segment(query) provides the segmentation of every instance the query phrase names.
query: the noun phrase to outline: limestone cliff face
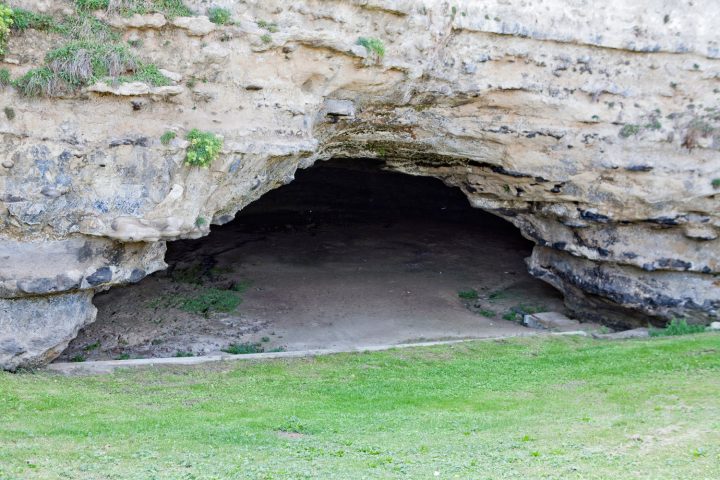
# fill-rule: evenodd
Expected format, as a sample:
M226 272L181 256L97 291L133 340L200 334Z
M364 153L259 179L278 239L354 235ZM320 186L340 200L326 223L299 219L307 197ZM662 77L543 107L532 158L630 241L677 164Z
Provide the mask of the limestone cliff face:
M26 98L9 86L0 91L0 101L14 112L0 117L0 365L9 368L46 362L94 316L91 292L139 279L163 267L164 241L204 235L266 192L292 180L295 170L329 158L381 157L391 170L436 177L464 190L473 205L506 218L537 244L529 263L530 272L564 291L569 307L585 318L617 325L660 323L677 315L702 323L720 316L720 184L720 128L720 7L715 0L609 0L597 7L580 0L411 1L395 0L312 1L218 1L213 4L231 10L233 25L214 25L205 16L206 2L186 1L197 16L168 18L158 13L128 17L96 12L134 46L135 54L165 70L172 85L100 82L58 98ZM58 34L29 30L12 34L4 64L15 77L42 63L46 53L63 42ZM186 133L195 127L224 137L223 152L208 168L185 166ZM74 14L72 1L18 0L9 4L58 16ZM385 46L384 57L356 43L359 37L378 38ZM168 145L159 140L167 130L178 134Z

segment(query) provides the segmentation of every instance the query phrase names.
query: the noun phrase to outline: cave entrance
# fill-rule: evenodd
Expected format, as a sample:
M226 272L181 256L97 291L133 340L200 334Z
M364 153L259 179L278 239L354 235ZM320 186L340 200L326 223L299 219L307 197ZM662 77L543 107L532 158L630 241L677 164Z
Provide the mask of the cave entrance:
M84 329L60 359L84 358L91 359L130 358L212 354L234 345L265 351L355 347L423 341L522 334L530 331L516 321L521 311L563 310L562 297L551 287L529 275L523 262L533 247L515 227L500 218L471 207L462 192L436 179L383 171L379 162L337 159L297 172L294 182L270 192L241 211L231 223L216 227L204 239L169 242L166 258L169 268L132 285L97 295L98 321Z

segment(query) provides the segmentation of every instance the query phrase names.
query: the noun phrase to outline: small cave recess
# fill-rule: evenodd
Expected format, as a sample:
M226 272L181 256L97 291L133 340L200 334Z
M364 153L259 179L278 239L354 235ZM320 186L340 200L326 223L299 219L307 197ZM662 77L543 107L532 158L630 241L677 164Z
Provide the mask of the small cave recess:
M334 159L297 172L294 182L271 191L238 213L233 221L213 228L206 238L169 242L166 258L169 267L136 283L97 294L94 301L98 311L97 321L83 329L57 361L69 361L208 355L222 351L243 352L320 349L346 349L375 345L522 334L526 329L519 321L523 314L546 310L564 311L561 295L549 285L528 275L524 260L531 253L532 243L522 237L516 228L499 217L472 207L462 192L436 179L386 171L381 161Z

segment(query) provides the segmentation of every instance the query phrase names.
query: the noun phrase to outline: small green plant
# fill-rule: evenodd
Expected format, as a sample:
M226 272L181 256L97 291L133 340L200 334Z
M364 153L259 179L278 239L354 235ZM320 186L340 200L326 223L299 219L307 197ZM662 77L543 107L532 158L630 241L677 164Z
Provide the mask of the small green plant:
M118 78L117 81L122 82L128 81L133 82L143 82L155 86L167 86L171 84L171 80L162 74L157 66L153 64L140 64L131 76L123 76Z
M259 20L256 22L259 27L264 29L268 31L269 32L274 33L278 31L279 29L276 23L272 22L268 22L264 20Z
M261 35L261 37L260 38L263 43L271 43L272 41L272 36L268 33Z
M111 13L116 13L125 16L130 16L134 14L138 14L161 13L167 17L172 18L180 16L191 16L192 12L184 3L182 0L74 0L79 11L85 11L105 10Z
M221 350L224 352L236 355L241 354L249 354L260 353L264 352L264 348L260 344L254 343L241 343L237 344L231 344L226 348Z
M88 352L91 351L95 350L99 348L100 348L101 344L99 341L96 341L95 343L89 344L84 347L84 350Z
M270 340L270 338L266 336L265 336L261 338L261 342L266 343L268 343Z
M4 113L7 119L11 121L15 119L16 115L15 110L11 107L7 106L5 107L4 108Z
M43 31L53 31L56 27L56 23L53 17L46 14L42 14L19 8L13 8L13 19L12 30L23 31L30 29L33 29Z
M91 10L108 9L110 0L76 0L76 5L78 9L85 10Z
M213 288L208 288L199 294L194 296L183 299L179 305L180 309L189 313L208 315L214 312L230 312L235 310L242 302L242 298L237 293L232 291Z
M187 165L203 167L208 167L219 155L223 145L223 139L210 132L204 132L197 129L193 129L187 134L187 139L190 143L187 152L185 162Z
M635 124L627 124L622 127L622 128L619 133L619 135L623 138L627 138L631 136L637 135L640 131L640 126Z
M84 362L86 361L86 357L85 356L81 354L78 354L70 358L70 361L73 362Z
M164 145L169 145L171 141L175 139L176 137L176 133L172 131L166 131L160 138L161 143Z
M126 353L123 353L116 357L116 360L129 360L130 358L130 354Z
M61 22L54 24L51 30L71 40L81 40L93 42L108 43L116 42L120 40L120 35L104 22L87 12L80 12L76 15L63 18Z
M497 290L492 292L488 295L488 299L491 301L495 301L504 299L509 297L511 295L505 290Z
M13 10L5 4L0 4L0 55L4 55L6 52L6 46L11 32L11 28L14 23L13 18Z
M477 300L479 297L479 293L477 290L473 289L470 289L466 290L462 290L458 292L458 297L464 300Z
M496 316L496 312L492 310L486 309L482 309L477 312L484 317L489 318L493 318Z
M208 16L211 22L220 25L226 25L230 23L232 17L231 13L228 9L219 7L212 7L208 9Z
M180 358L189 357L194 357L194 355L192 352L186 351L182 351L180 350L175 353L174 357Z
M688 324L685 319L681 319L673 318L669 324L664 328L658 329L654 328L650 329L649 333L651 337L669 336L673 336L691 334L704 332L706 328L702 325L696 325Z
M60 95L62 88L60 81L48 67L41 67L29 71L19 78L14 81L13 85L19 90L22 95L30 97Z
M380 60L384 57L385 53L385 48L384 43L380 39L368 37L359 37L356 43L364 47L370 53L375 55L378 60Z
M521 320L522 320L522 316L518 313L514 311L507 311L502 317L504 320L517 322Z
M720 189L720 178L716 178L711 181L711 185L716 189Z
M207 224L207 220L203 217L200 216L196 218L195 225L199 228Z
M10 72L7 68L3 68L1 69L0 70L0 87L4 87L8 86L12 84L12 80Z

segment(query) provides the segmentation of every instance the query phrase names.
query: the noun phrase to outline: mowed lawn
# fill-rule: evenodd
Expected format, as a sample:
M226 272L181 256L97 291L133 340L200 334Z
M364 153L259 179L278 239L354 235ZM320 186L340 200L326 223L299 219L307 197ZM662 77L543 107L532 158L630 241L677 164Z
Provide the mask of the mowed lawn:
M278 361L221 363L208 366L124 371L111 375L67 377L45 373L0 375L0 479L281 479L450 478L473 479L720 479L720 334L704 334L619 342L599 341L578 337L531 338L473 342L456 345Z

